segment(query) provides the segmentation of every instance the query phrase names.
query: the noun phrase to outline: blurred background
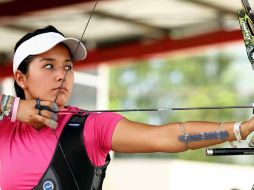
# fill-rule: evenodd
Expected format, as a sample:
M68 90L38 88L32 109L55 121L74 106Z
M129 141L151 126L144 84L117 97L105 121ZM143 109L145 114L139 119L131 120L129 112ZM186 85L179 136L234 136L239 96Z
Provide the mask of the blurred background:
M171 107L251 105L254 101L254 74L247 57L236 13L241 7L241 0L222 1L218 0L99 0L82 40L88 49L88 56L86 60L78 62L75 66L75 83L73 95L69 103L85 109L117 109ZM109 168L104 188L106 190L141 190L182 190L186 189L205 190L250 190L254 183L254 156L207 157L204 149L184 153L170 154L157 153L151 154L120 154L114 153L114 158ZM49 25L53 25L67 36L81 38L91 12L96 1L90 0L33 1L29 0L0 0L0 93L15 95L13 88L12 57L15 44L23 35L35 29ZM220 121L241 121L250 118L253 114L253 110L247 109L230 110L147 112L124 113L123 115L132 120L158 125L169 122L195 120ZM230 147L227 143L219 147ZM250 0L250 4L254 6L254 1Z

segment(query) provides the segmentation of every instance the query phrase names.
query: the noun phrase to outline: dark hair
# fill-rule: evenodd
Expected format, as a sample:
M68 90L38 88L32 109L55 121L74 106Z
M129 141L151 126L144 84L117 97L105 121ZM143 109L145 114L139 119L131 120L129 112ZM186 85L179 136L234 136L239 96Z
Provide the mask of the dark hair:
M18 47L23 43L31 38L35 36L43 33L54 32L61 34L63 36L65 36L54 27L50 25L46 27L38 29L30 33L28 33L19 40L16 44L14 49L14 53L15 53ZM29 66L35 56L36 55L30 55L24 59L19 66L18 69L19 70L24 74L27 74L29 69ZM21 99L25 99L25 97L24 90L18 85L16 81L14 83L14 88L17 96L21 98Z
M29 69L29 66L35 56L33 55L29 55L31 56L26 57L22 62L18 68L18 70L20 70L23 74L27 74ZM18 85L16 81L14 81L14 88L17 96L21 98L19 99L25 99L25 97L24 90Z

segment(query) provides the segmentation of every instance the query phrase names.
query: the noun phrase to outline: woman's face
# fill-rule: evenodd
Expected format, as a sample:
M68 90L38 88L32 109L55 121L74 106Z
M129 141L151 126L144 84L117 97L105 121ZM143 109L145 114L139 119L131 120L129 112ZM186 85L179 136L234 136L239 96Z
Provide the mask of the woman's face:
M71 55L67 47L62 44L55 45L55 47L44 53L37 55L29 65L29 70L25 77L24 90L26 99L34 99L39 97L41 100L45 100L54 101L57 96L56 102L59 107L63 107L67 102L71 95L73 84L74 77L73 68L73 64L71 59ZM65 77L67 70L68 72L66 79ZM64 79L65 79L62 87L61 86ZM58 91L59 94L57 98Z

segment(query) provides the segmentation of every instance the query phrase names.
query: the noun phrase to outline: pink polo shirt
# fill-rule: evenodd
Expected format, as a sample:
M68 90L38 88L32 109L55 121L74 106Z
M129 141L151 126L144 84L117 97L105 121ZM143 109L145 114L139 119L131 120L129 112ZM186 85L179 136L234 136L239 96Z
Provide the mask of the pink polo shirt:
M57 142L57 140L52 129L45 127L39 130L18 121L12 123L9 118L5 117L0 123L0 190L26 190L31 189L36 186L49 164L54 153ZM88 155L92 163L96 166L104 165L106 156L112 147L112 136L115 128L119 120L123 117L116 113L91 113L86 121L84 133L85 145ZM58 137L59 137L66 122L70 119L71 115L58 115L58 127L55 131ZM74 110L77 108L69 107L70 110Z

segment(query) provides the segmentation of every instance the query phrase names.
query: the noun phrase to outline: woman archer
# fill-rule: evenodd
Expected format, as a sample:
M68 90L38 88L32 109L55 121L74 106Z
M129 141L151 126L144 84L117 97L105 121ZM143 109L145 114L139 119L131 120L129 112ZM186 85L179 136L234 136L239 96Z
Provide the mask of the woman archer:
M225 142L245 139L254 129L254 118L244 122L208 122L202 121L176 122L156 126L131 121L116 113L87 113L73 114L80 109L72 106L66 106L72 92L74 76L73 68L74 62L86 58L86 50L79 40L72 38L66 38L52 25L29 33L18 41L14 50L13 68L15 84L16 97L2 94L0 98L0 184L1 190L46 189L74 189L95 190L102 189L102 185L106 168L110 160L108 152L112 150L117 152L126 153L164 152L169 153L181 152L190 149L197 149Z

